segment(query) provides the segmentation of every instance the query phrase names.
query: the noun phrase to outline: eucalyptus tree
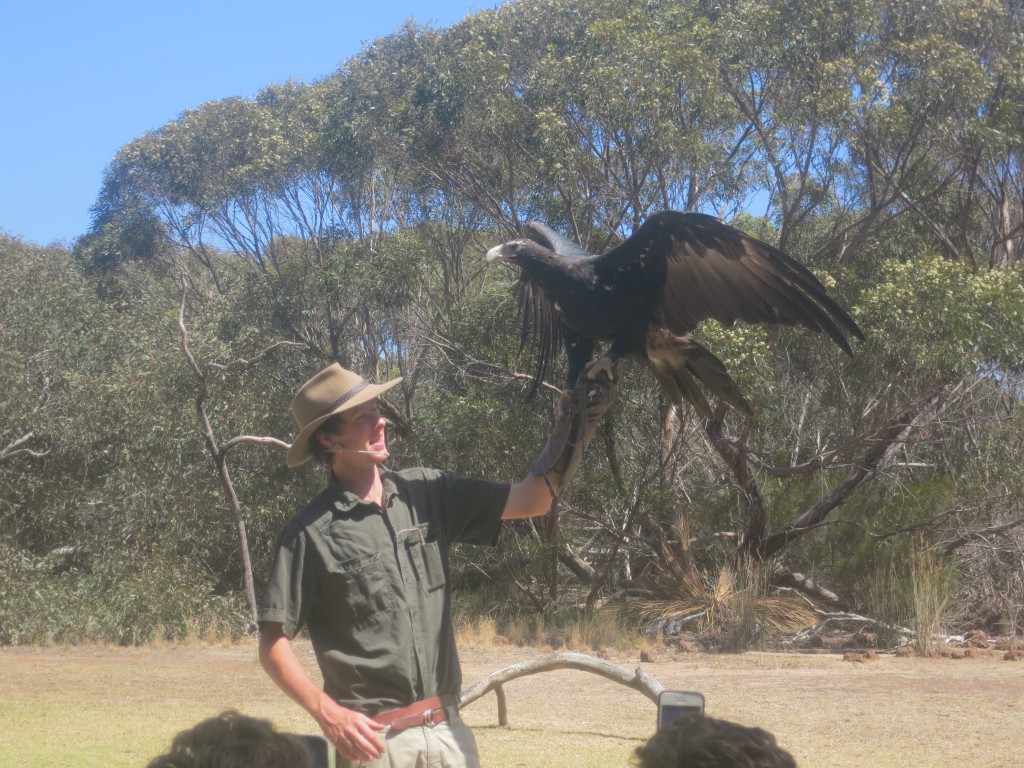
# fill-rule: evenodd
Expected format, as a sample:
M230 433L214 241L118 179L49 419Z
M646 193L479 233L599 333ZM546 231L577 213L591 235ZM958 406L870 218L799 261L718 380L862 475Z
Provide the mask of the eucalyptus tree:
M0 590L4 642L83 641L138 642L163 633L177 637L223 623L227 632L237 623L237 605L230 589L222 589L220 568L213 563L220 548L211 499L192 469L198 455L182 416L187 414L187 403L181 400L173 331L173 304L162 304L159 291L119 295L117 303L108 303L67 252L58 248L40 249L5 239L0 245L3 301L0 346L4 360L0 402L4 426L20 433L31 430L47 455L35 461L6 461L0 470L0 543L7 563ZM145 285L150 277L143 275L129 286Z
M703 47L719 61L716 81L733 102L738 113L737 130L748 141L758 173L750 180L766 192L765 209L777 223L779 247L788 248L790 236L810 217L834 214L837 208L859 207L859 201L850 201L848 161L854 79L858 73L860 37L865 20L874 11L870 0L839 0L823 2L790 1L779 3L736 1L719 5L708 16L708 30Z
M966 3L953 1L925 5L903 2L876 6L867 18L861 41L861 62L854 87L852 159L859 182L861 206L874 231L882 232L897 214L912 218L926 248L939 247L949 256L978 263L978 245L999 238L992 226L976 214L993 201L983 199L982 167L997 168L1013 162L1015 134L998 135L999 107L1014 79L1005 76L1020 68L1020 21L1007 2ZM862 244L870 229L853 230L852 243Z
M287 450L290 444L275 437L256 435L236 435L221 443L211 420L211 409L207 401L211 376L218 374L238 372L258 363L265 357L279 349L303 346L292 342L274 342L248 358L240 358L227 363L208 361L201 364L192 353L186 322L185 309L188 296L187 283L183 282L178 318L181 351L193 375L196 389L195 404L196 414L206 449L212 461L229 508L237 536L242 570L242 577L247 605L249 609L250 627L255 632L258 610L247 527L240 500L227 463L228 452L242 444L268 445Z
M410 25L376 41L319 84L271 86L252 100L230 99L201 106L123 148L108 170L94 226L79 252L97 268L135 257L191 275L197 335L244 327L307 344L306 365L333 359L380 376L403 374L403 414L413 419L408 454L465 472L510 466L534 437L515 395L524 361L515 357L515 306L505 276L480 270L479 254L533 217L544 219L595 252L617 243L655 208L696 208L718 213L804 259L855 309L870 338L850 364L797 334L703 327L758 406L756 424L725 413L703 424L667 406L640 375L623 387L622 407L604 432L604 451L565 500L582 525L567 543L600 565L598 582L641 571L644 563L685 555L674 523L682 509L745 557L779 557L791 543L811 538L889 478L918 477L922 461L902 461L936 418L952 424L953 403L969 412L979 370L1016 371L1018 347L976 347L964 340L986 336L984 323L1013 324L1005 293L992 296L996 316L951 273L941 273L968 318L944 315L940 331L897 324L900 311L924 311L913 291L946 301L923 287L935 251L976 266L1015 264L1021 223L1020 154L1020 17L1011 2L946 0L932 5L871 0L680 2L523 0L478 13L446 31ZM244 321L222 317L205 289L207 276ZM934 341L969 352L925 366ZM493 423L508 429L512 454L491 440ZM488 439L476 453L465 442L475 430ZM913 286L879 300L878 285ZM755 202L766 207L763 218L743 212Z
M722 215L734 210L747 168L746 138L736 128L736 111L718 89L715 61L703 44L704 15L694 4L650 3L643 6L615 1L589 4L571 11L563 7L544 29L548 39L535 46L527 104L540 117L541 181L547 200L540 210L598 251L616 234L627 234L652 212L661 209L709 209Z
M1024 15L1018 2L989 2L956 10L947 23L956 30L962 46L979 54L980 60L967 70L972 76L972 100L979 104L977 111L971 114L963 148L965 173L957 187L954 201L955 241L964 259L1001 270L1021 261L1019 244L1024 224L1024 191L1021 165L1024 117Z
M351 76L358 85L364 118L374 122L376 134L392 162L404 165L403 177L415 193L429 197L440 192L468 201L490 220L515 227L533 179L530 147L533 118L517 104L507 59L500 51L511 50L509 40L493 41L471 21L444 31L409 27L378 41L351 63Z

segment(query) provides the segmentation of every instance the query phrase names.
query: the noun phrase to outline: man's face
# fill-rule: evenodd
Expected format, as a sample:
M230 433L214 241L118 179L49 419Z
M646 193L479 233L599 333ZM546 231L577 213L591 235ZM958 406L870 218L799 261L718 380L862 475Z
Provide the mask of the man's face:
M379 408L379 402L375 399L344 412L341 419L342 425L335 439L336 446L347 451L359 451L364 453L348 453L343 455L370 458L378 457L380 461L388 457L386 441L386 422Z

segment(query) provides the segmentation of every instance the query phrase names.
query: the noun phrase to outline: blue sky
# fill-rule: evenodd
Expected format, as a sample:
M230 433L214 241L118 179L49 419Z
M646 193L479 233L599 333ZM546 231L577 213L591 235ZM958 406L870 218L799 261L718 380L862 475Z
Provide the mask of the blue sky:
M0 51L0 83L5 104L0 113L0 230L36 243L67 242L86 232L90 224L89 209L101 187L103 170L121 146L204 102L234 96L253 97L262 87L291 78L309 83L331 75L340 63L377 38L393 31L410 19L440 27L450 26L477 9L497 7L499 0L363 0L292 0L285 2L207 0L60 2L44 0L9 1L0 8L0 26L5 32Z

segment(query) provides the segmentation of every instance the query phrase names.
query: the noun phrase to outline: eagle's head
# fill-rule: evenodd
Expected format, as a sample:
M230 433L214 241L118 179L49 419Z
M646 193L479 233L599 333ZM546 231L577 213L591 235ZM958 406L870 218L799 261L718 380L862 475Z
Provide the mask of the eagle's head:
M526 239L520 239L507 242L487 250L486 257L487 262L497 262L520 266L532 256L536 250L547 250L542 247L538 248L538 244Z
M566 260L554 251L544 245L529 239L517 239L491 248L486 254L486 260L490 263L499 263L513 268L517 267L529 272L547 273L551 270L562 271L566 268Z
M592 255L579 246L540 222L530 221L523 226L524 238L511 241L490 249L486 255L486 261L504 263L509 266L528 267L533 266L538 269L563 271L571 265L591 260Z

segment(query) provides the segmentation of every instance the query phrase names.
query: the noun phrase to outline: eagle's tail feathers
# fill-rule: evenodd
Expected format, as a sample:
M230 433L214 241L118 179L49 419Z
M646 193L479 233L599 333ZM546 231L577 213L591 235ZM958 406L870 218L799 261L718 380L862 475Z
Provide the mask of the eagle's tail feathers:
M701 345L686 337L677 336L658 328L648 334L646 347L647 357L652 371L668 396L676 403L689 402L702 417L710 418L713 411L703 390L717 397L734 408L748 415L752 413L751 407L719 358Z

